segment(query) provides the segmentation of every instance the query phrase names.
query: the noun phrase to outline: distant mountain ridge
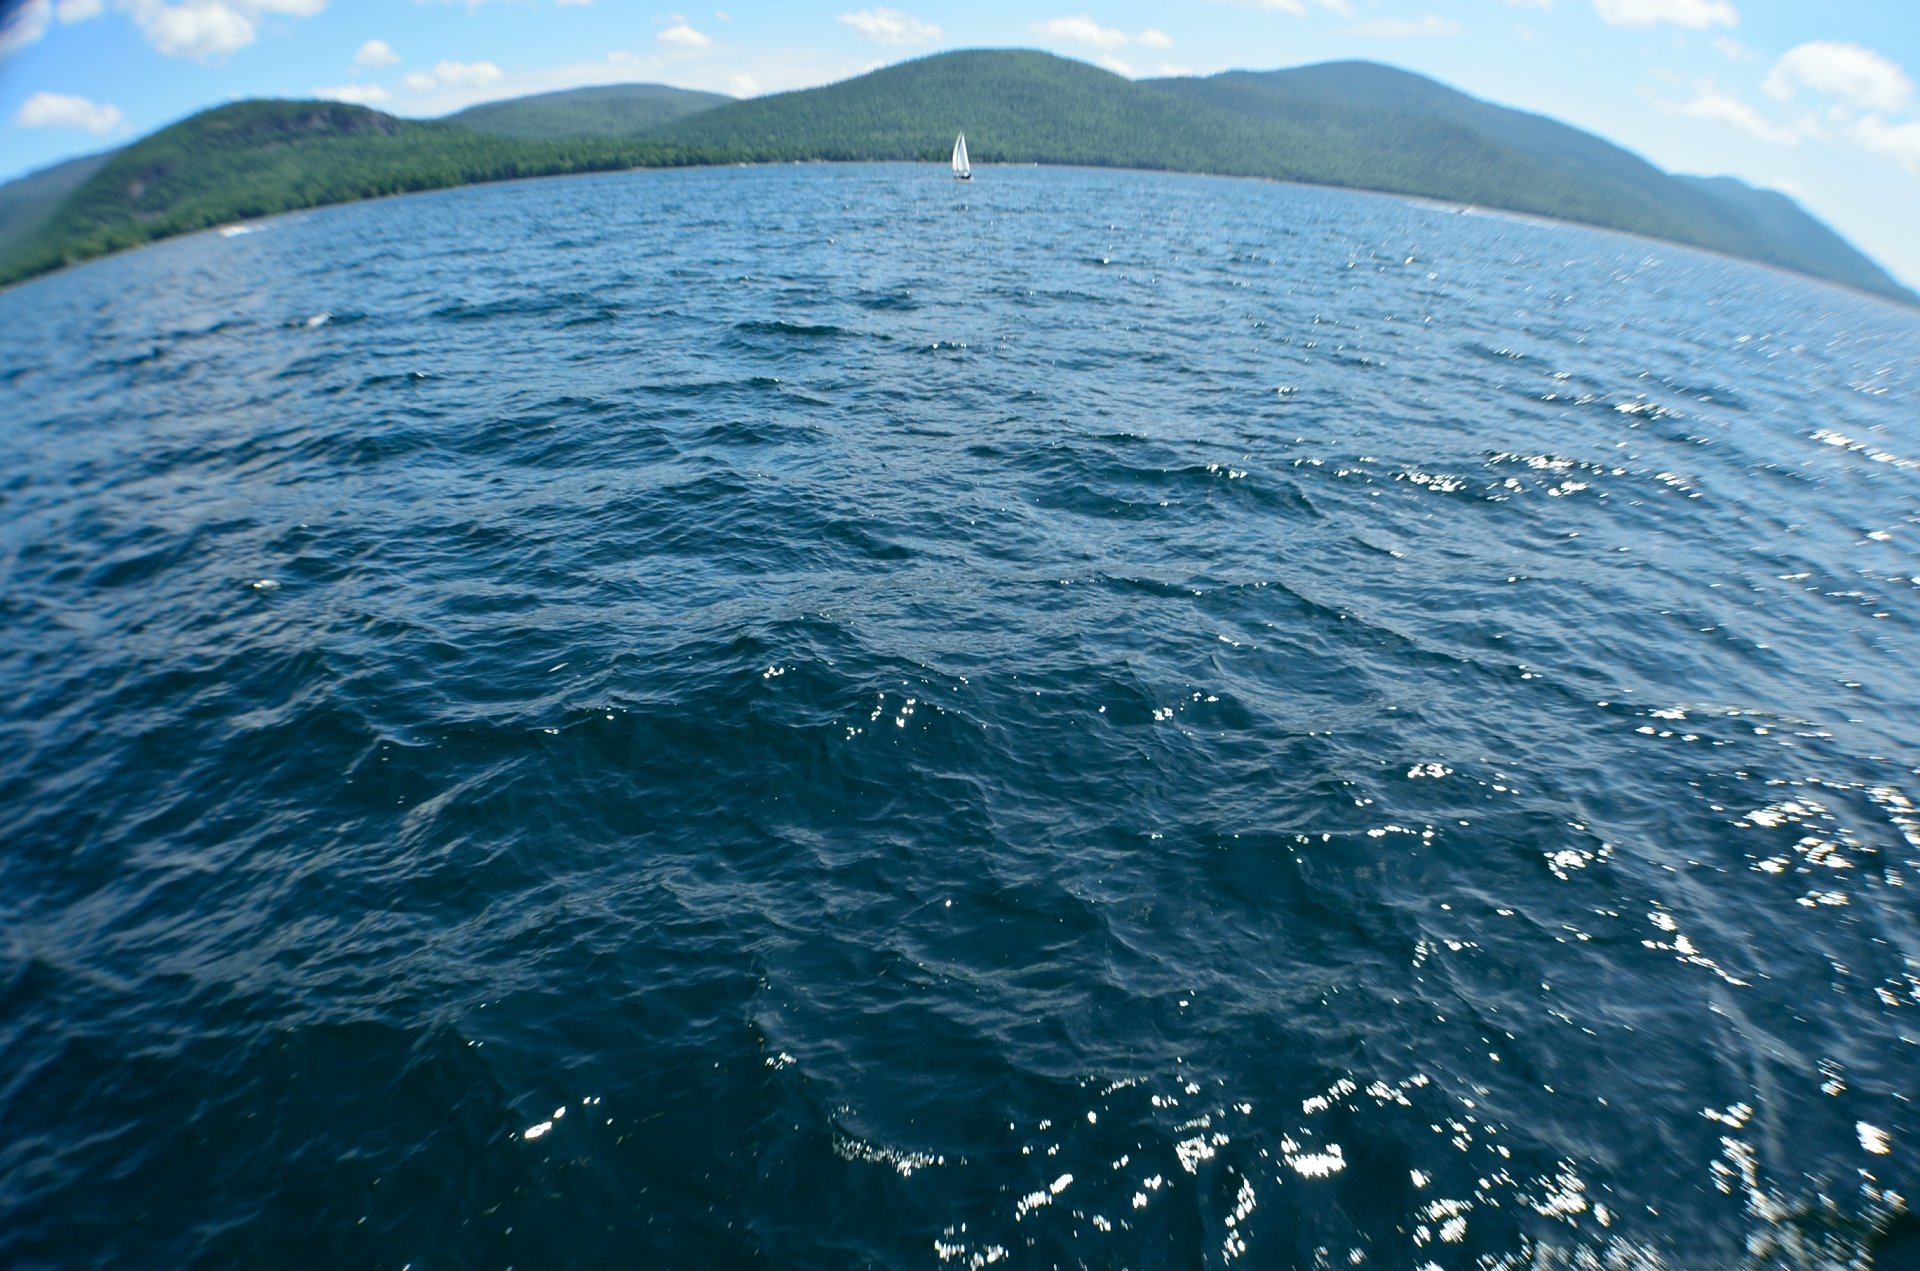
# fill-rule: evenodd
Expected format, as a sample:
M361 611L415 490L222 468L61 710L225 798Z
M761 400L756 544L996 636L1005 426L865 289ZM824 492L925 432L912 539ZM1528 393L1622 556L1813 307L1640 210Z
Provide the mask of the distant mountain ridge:
M1410 72L1370 63L1331 63L1286 70L1134 82L1084 63L1028 50L978 50L940 54L883 68L836 84L742 101L655 85L605 86L489 103L437 121L410 121L339 103L245 102L209 110L97 160L97 168L58 173L9 205L16 184L0 188L0 209L25 208L0 239L0 283L173 233L325 203L497 179L638 167L814 160L944 160L956 131L966 130L975 162L1065 163L1253 176L1382 191L1517 211L1647 235L1771 264L1920 307L1920 298L1787 197L1724 178L1673 177L1614 144L1551 119L1487 103Z
M546 93L474 106L447 116L445 121L501 136L550 139L590 137L633 139L676 119L734 101L728 96L651 84L619 84Z
M51 217L82 184L110 160L115 152L109 151L72 159L40 169L0 186L0 261L9 255L14 246Z
M1259 98L1299 116L1331 104L1380 114L1383 128L1393 127L1391 116L1414 117L1434 125L1458 127L1542 166L1574 176L1585 193L1549 215L1711 248L1914 303L1917 298L1841 237L1782 193L1754 189L1733 178L1676 177L1610 142L1550 118L1487 103L1410 72L1372 63L1338 62L1264 73L1232 72L1203 79L1153 81L1172 90L1220 98L1236 92ZM1489 199L1480 201L1524 211L1541 210Z

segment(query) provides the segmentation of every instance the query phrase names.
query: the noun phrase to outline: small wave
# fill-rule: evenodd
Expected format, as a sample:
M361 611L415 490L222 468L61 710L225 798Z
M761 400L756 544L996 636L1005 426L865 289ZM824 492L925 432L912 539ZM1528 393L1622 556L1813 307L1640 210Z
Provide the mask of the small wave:
M843 327L831 324L811 324L780 320L749 320L735 323L733 329L743 334L780 336L801 339L829 339L854 334Z

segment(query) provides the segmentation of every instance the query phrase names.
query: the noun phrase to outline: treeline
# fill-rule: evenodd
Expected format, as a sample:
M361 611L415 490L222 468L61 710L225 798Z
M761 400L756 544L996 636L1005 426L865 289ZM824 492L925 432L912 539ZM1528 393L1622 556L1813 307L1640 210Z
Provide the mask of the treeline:
M442 122L408 122L357 106L334 103L252 101L216 108L153 135L116 154L0 265L0 282L10 282L93 257L166 237L277 213L391 195L518 178L710 162L713 155L688 153L678 147L592 139L536 140L499 137Z
M1672 177L1612 144L1554 121L1484 103L1411 73L1360 63L1138 83L1082 63L1035 52L970 50L904 63L826 87L737 102L653 85L587 89L491 104L439 122L404 121L362 107L322 102L253 101L212 109L143 139L110 158L0 264L0 284L161 237L301 208L479 182L640 167L787 161L944 161L956 132L966 131L975 163L1081 164L1263 177L1383 191L1538 214L1667 239L1793 268L1911 303L1917 298L1788 199Z

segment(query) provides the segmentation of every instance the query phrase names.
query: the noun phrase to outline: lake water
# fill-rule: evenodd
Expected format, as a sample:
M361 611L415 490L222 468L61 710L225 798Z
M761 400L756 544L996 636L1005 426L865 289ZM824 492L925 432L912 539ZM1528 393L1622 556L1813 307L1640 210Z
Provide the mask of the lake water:
M626 174L465 190L336 209L159 245L0 293L0 1263L15 1265L898 1267L1915 1267L1920 1255L1920 613L1920 315L1785 275L1643 240L1334 191L1121 171L816 166Z

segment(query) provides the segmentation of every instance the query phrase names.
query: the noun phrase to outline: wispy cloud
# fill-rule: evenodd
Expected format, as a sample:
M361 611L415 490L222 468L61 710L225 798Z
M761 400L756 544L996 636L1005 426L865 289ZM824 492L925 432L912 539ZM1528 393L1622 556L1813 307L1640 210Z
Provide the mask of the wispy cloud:
M1363 22L1353 28L1354 33L1365 37L1395 39L1446 37L1458 34L1464 29L1458 21L1443 18L1436 14L1428 14L1416 19L1382 18Z
M357 51L353 60L355 65L363 67L378 67L396 65L401 59L385 41L380 39L368 39Z
M1031 29L1037 34L1107 49L1124 46L1130 40L1126 33L1118 29L1102 27L1088 14L1076 16L1061 17L1033 23Z
M1308 0L1224 0L1224 2L1247 8L1286 13L1298 17L1305 17L1308 13ZM1352 12L1349 0L1310 0L1312 6L1325 10L1343 18L1351 17Z
M1920 177L1920 122L1910 121L1895 124L1889 123L1876 114L1868 114L1853 126L1853 138L1866 149L1892 157L1911 173Z
M837 19L876 43L892 46L906 46L929 43L941 37L942 31L939 26L898 10L884 7L876 7L871 9L837 14Z
M365 84L347 84L330 87L316 87L311 90L314 97L321 99L370 106L388 102L391 98L391 94L377 85Z
M1705 29L1715 26L1736 26L1739 20L1738 11L1729 0L1592 0L1598 17L1610 25L1628 27L1670 24L1692 29Z
M1798 142L1799 134L1792 129L1772 123L1746 103L1726 93L1710 88L1702 91L1692 100L1680 108L1679 113L1687 117L1727 125L1756 138L1774 144L1791 146Z
M1913 92L1913 84L1901 67L1877 52L1856 44L1828 41L1816 41L1796 46L1777 61L1762 87L1769 96L1781 101L1791 101L1800 87L1824 94L1863 110L1890 112L1902 110Z
M1112 51L1133 44L1155 48L1171 47L1174 41L1165 32L1150 28L1133 35L1116 28L1103 27L1088 14L1068 16L1031 23L1031 30L1036 34L1056 40L1085 45L1108 52L1109 57L1101 60L1101 64L1121 74L1130 76L1133 72L1131 67L1110 56Z
M504 76L502 70L491 61L466 62L448 61L443 60L435 64L432 75L437 83L447 85L484 86L499 82Z
M403 81L407 88L416 93L425 93L441 87L485 87L499 82L506 77L501 68L491 61L465 62L441 60L429 71L418 71L407 74Z
M656 40L663 45L691 48L705 47L712 43L711 37L691 26L683 16L674 14L668 25L657 34Z
M38 92L29 97L21 106L15 117L15 123L24 128L51 128L83 131L103 136L114 130L122 120L122 111L114 105L96 103L84 97L50 92Z
M0 58L36 43L44 37L53 15L51 0L29 0L0 21Z

